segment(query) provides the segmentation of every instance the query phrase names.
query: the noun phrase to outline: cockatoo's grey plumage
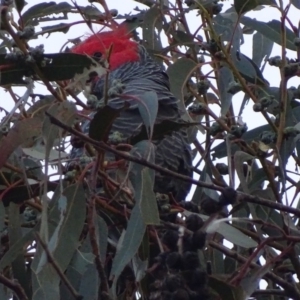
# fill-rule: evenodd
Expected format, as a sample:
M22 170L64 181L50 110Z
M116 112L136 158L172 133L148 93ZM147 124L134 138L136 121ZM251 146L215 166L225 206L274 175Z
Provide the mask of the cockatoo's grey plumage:
M111 132L120 132L124 138L128 138L139 131L143 123L138 107L137 98L141 98L145 92L156 92L158 100L158 109L156 123L160 123L164 120L171 120L177 122L181 122L183 112L179 111L178 101L170 91L169 80L167 75L163 70L161 66L154 61L143 47L130 41L128 35L127 38L131 45L137 53L136 59L132 59L128 62L116 63L109 73L108 78L108 87L110 87L117 81L123 85L122 97L113 97L109 99L108 105L114 108L120 108L124 107L124 101L130 103L129 109L122 111L120 117L116 119L112 127ZM175 131L161 140L152 140L156 147L155 156L155 163L163 167L188 176L192 176L192 159L190 146L187 139L187 130L183 127L180 131ZM190 188L190 184L165 175L156 173L155 179L154 192L167 193L172 192L174 196L177 200L184 200ZM103 98L105 78L98 78L92 87L92 92L99 100ZM83 148L73 148L71 154L71 158L75 160L83 155ZM112 51L111 56L114 56L114 44L118 42L118 36L115 36L116 42L112 38L109 45L101 44L102 47L112 46ZM88 130L89 122L84 123L82 129L86 134ZM99 33L98 37L101 42L101 34L104 40L110 33L103 34ZM80 50L75 52L83 54L89 49L87 44L85 51ZM104 50L99 49L98 53ZM94 53L86 53L90 55Z

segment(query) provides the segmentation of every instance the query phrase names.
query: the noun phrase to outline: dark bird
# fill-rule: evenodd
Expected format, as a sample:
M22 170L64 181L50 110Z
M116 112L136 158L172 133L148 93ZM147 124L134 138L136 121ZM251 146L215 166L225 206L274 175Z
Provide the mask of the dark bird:
M99 33L91 36L84 41L73 48L72 51L74 53L87 55L96 59L108 59L109 63L108 76L98 76L95 73L91 85L91 94L96 96L99 102L103 97L106 84L109 89L117 85L121 91L122 96L111 96L108 100L108 105L116 109L121 109L124 105L125 99L130 105L128 109L121 111L120 115L114 122L111 129L111 133L116 132L120 133L125 140L140 131L144 123L138 107L138 99L143 97L146 92L155 92L158 100L158 109L155 124L160 124L163 120L168 120L176 122L183 122L182 117L183 113L179 108L178 101L170 91L170 86L169 79L162 66L155 62L147 52L145 48L132 40L125 27L120 27L113 31ZM183 127L181 129L164 136L162 139L152 140L155 146L155 163L160 166L187 176L192 176L192 160L191 149L187 137L187 129ZM184 200L190 189L191 185L178 179L156 172L155 177L154 192L165 194L170 193L178 200ZM84 147L76 148L74 147L71 152L71 159L77 159L84 155ZM85 121L82 126L82 131L88 134L89 121Z

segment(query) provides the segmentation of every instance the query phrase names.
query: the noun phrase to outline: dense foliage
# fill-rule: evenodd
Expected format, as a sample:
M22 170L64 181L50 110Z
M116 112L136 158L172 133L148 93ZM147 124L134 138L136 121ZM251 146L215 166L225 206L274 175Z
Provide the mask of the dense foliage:
M217 0L176 0L172 1L140 0L144 8L125 15L118 14L117 7L108 8L114 1L96 0L82 6L74 2L44 2L27 8L24 0L1 0L0 63L1 105L11 103L11 111L4 110L0 126L0 224L1 236L0 259L0 299L17 299L211 299L300 299L298 284L300 277L299 219L300 113L300 87L291 86L290 82L299 74L300 34L299 24L290 18L291 11L300 11L299 0L236 0L223 3ZM77 43L76 39L64 44L60 53L49 54L46 46L30 47L32 40L48 33L53 40L58 32L64 32L67 42L69 29L78 24L88 25L92 33L95 25L111 29L124 22L136 41L143 45L157 62L165 65L174 95L178 98L187 123L166 122L161 126L154 126L150 98L143 101L147 112L143 117L146 127L126 144L109 144L107 137L111 124L119 112L106 106L100 108L92 121L88 136L81 134L80 122L90 114L90 106L82 92L90 72L107 72L95 59L71 53L68 48ZM153 162L153 148L147 136L158 139L187 125L195 156L194 179L158 167ZM167 195L153 194L153 175L156 170L197 186L190 202ZM85 144L91 156L84 156L75 170L68 169L70 145ZM249 17L254 10L276 11L280 18L265 22ZM242 52L243 41L252 39L252 56ZM103 162L105 151L116 154L116 162ZM243 122L248 107L253 107L251 125ZM280 47L280 55L271 57L273 45ZM71 14L78 14L79 22L67 22ZM44 87L42 95L34 90L41 82ZM197 26L191 25L190 15L198 21ZM118 181L111 178L111 169L117 174ZM53 22L51 26L42 26L44 21ZM274 82L274 73L278 79L273 87L269 82ZM257 115L263 122L259 126Z

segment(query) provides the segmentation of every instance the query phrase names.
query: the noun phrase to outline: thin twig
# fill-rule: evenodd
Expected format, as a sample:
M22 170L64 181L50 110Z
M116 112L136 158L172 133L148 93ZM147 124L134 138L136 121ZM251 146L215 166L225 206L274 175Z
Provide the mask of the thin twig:
M94 223L95 219L95 197L91 197L89 201L88 209L88 213L87 217L89 234L93 253L95 256L95 263L98 273L100 280L100 284L98 292L98 299L100 300L103 293L108 294L109 292L109 288L106 274L100 258L100 253L98 244L96 236L96 231Z
M8 279L8 278L1 274L0 275L0 283L1 283L5 286L12 290L18 298L20 300L28 300L28 298L26 295L24 290L21 285L17 282L13 280Z
M48 262L51 264L61 279L74 298L74 299L78 300L82 300L83 298L84 297L79 294L78 294L64 274L60 268L57 264L55 260L49 250L47 246L42 240L39 234L37 232L36 234L36 238L38 242L39 242L46 254Z
M300 294L298 290L291 284L287 282L287 281L276 275L272 272L268 271L264 276L266 279L269 279L276 284L277 284L282 287L285 291L286 292L286 296L299 300L300 298ZM249 260L247 258L241 255L234 251L233 251L218 243L210 240L209 245L213 248L214 248L218 250L227 256L241 263L245 263ZM262 267L260 266L254 262L251 262L250 267L254 269L258 269Z
M84 141L91 144L95 147L115 154L116 155L129 161L135 162L144 166L146 166L156 171L170 176L195 185L222 192L225 188L213 184L197 180L192 178L170 170L150 162L143 158L136 157L131 155L126 152L116 150L105 143L101 141L96 141L90 138L84 134L63 123L48 112L44 113L49 117L51 122L56 125L62 128L80 138ZM243 193L238 191L238 196L240 201L242 201L259 204L293 214L298 217L300 217L300 210L292 207L286 206L280 203L277 203L273 201Z

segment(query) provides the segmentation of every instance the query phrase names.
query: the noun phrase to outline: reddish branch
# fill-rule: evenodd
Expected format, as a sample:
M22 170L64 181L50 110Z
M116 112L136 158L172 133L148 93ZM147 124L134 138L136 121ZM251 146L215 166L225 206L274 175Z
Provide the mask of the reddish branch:
M266 273L265 278L270 280L284 289L286 293L285 295L294 299L300 300L300 293L297 288L280 277L269 271L269 272ZM234 251L233 251L218 243L210 240L209 245L212 247L220 251L227 256L239 262L245 264L248 260L248 259ZM249 267L253 269L257 269L262 267L252 261Z
M48 262L50 263L61 279L74 298L74 299L78 300L82 300L83 298L83 296L79 295L75 289L73 287L69 281L66 277L63 272L57 264L55 260L49 250L46 244L44 243L39 235L40 234L36 234L36 238L38 242L39 242L46 254Z
M100 299L103 294L109 295L109 288L106 274L100 258L100 253L98 244L96 236L96 231L94 223L95 221L95 199L94 197L90 197L88 208L88 213L87 217L89 234L93 253L95 256L95 263L98 273L100 280L100 284L98 292L98 299Z
M116 150L107 144L101 141L97 141L90 138L86 135L80 132L65 124L52 115L48 112L44 113L49 117L51 122L56 125L64 129L68 132L78 137L84 141L91 144L96 148L110 152L122 158L148 167L154 170L163 174L177 178L185 182L188 182L196 185L202 187L222 192L225 188L213 184L193 179L193 178L172 171L150 162L143 158L139 158L131 155L125 152ZM300 210L295 208L291 207L262 198L254 196L240 192L238 192L238 198L240 202L247 202L259 204L264 206L293 214L298 217L300 217Z
M0 283L1 283L5 286L12 290L14 294L18 297L19 300L28 300L28 298L25 293L23 289L19 283L13 280L8 279L8 278L1 274L0 275Z

